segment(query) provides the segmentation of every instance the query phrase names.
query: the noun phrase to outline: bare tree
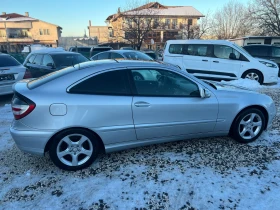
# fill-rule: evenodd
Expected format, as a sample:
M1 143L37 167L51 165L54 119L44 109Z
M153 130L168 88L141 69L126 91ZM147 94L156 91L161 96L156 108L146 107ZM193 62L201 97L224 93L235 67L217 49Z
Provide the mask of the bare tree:
M211 13L209 10L206 15L200 19L198 24L194 25L193 25L189 23L182 24L182 28L184 28L180 31L182 39L201 39L202 37L207 35L212 27L212 20Z
M259 35L275 35L280 36L280 17L279 19L280 11L280 0L253 0L249 5L249 11L251 15L251 19L257 26L258 30L256 33Z
M143 6L143 1L139 0L130 0L127 5L126 11L122 12L118 12L122 15L123 19L123 22L120 28L121 34L117 34L129 42L139 50L140 50L141 47L143 43L149 32L151 32L153 28L158 27L156 26L160 24L159 17L157 16L158 12L157 3L149 3L147 0Z
M252 27L252 26L246 6L241 3L234 0L231 0L220 9L216 10L216 11L213 16L211 32L213 36L214 36L218 39L224 39L237 38L237 37L246 35L251 33Z

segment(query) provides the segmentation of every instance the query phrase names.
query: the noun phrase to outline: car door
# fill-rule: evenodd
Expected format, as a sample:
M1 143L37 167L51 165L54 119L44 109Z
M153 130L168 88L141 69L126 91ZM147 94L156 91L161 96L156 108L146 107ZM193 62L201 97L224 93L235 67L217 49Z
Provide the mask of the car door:
M29 73L30 73L30 75L33 70L33 62L36 56L36 54L33 54L29 56L24 63L24 65ZM30 76L33 77L33 75Z
M186 45L186 47L183 51L183 68L181 69L185 69L188 72L194 74L194 76L199 77L203 77L210 72L212 57L212 50L213 46L212 45L202 44L188 44L190 45Z
M36 78L42 76L41 69L41 63L43 58L43 54L36 54L36 56L31 65L30 64L31 68L29 69L33 78Z
M40 70L40 75L42 76L50 73L54 71L55 71L55 65L53 60L51 56L47 54L44 54L40 69L39 72Z
M71 97L69 101L73 102L74 107L73 108L76 115L77 115L81 122L85 122L84 126L88 127L98 133L106 146L120 142L136 141L135 131L132 116L132 112L131 108L132 98L128 80L127 71L122 69L116 69L96 74L84 79L77 84L72 85L66 92L72 93L67 96ZM76 110L76 100L79 99L79 110ZM69 113L72 107L69 106Z
M227 79L227 78L231 79L232 78L238 78L241 66L241 60L242 54L237 51L231 47L230 46L222 45L214 45L213 54L213 58L211 64L211 73L217 77L219 78L223 78Z
M208 98L201 98L200 95L198 85L190 79L177 73L164 69L148 69L137 68L133 69L130 69L130 78L134 87L135 95L133 98L132 105L133 117L137 138L140 140L162 137L178 136L185 135L212 132L216 123L218 111L218 101L214 95ZM157 71L158 73L157 79L151 79L145 76L143 80L134 80L132 75L136 72L142 75L148 75L150 71Z

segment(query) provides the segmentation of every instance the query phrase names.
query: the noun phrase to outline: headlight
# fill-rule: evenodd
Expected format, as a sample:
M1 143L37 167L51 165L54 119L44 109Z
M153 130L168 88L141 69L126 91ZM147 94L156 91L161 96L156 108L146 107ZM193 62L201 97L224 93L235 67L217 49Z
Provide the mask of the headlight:
M277 68L277 64L276 66L275 64L263 61L258 61L261 63L267 66L267 67L276 68Z

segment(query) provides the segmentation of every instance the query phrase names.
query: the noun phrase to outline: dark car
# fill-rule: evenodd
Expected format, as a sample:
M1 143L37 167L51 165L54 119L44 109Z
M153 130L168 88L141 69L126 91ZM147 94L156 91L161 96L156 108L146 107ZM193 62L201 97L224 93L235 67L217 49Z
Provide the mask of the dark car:
M280 66L280 46L266 45L248 45L243 47L246 51L254 57L264 58L265 59L270 60L278 64L279 68ZM280 72L279 70L278 76L280 77Z
M46 50L38 50L33 52L28 55L23 64L28 70L30 73L32 78L36 78L45 75L54 71L62 69L80 63L85 62L90 60L88 59L79 53L70 52L62 50L44 49Z
M156 52L152 50L142 50L141 52L145 53L146 54L155 60L158 60L158 56Z
M92 47L90 51L90 57L91 57L101 52L112 50L114 48L107 46L99 46L97 47Z
M71 52L85 53L89 53L92 47L85 47L75 46L77 47L73 46L75 47L70 47L69 50Z
M112 50L108 51L99 53L89 59L94 60L111 59L124 59L137 60L152 61L153 59L149 56L144 53L138 51L132 50Z

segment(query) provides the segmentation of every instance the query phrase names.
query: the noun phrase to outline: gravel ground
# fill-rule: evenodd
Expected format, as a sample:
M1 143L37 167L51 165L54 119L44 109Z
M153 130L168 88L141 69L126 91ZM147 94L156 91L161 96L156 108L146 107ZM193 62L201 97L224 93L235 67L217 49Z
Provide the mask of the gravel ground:
M227 137L198 139L148 146L99 156L98 160L89 168L75 172L68 172L60 170L52 164L49 157L35 157L21 152L14 144L10 136L8 129L11 119L11 113L4 109L0 109L0 141L7 138L5 145L0 143L0 209L113 209L218 209L279 209L280 203L279 195L280 189L280 112L279 107L280 89L274 89L261 90L273 98L278 108L278 114L274 120L272 130L263 134L257 141L249 144L240 144Z

